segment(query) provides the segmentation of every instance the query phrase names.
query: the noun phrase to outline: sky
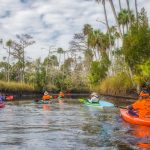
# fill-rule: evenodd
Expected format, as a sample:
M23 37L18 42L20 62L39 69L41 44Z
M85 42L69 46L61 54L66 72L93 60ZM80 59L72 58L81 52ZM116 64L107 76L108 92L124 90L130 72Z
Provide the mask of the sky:
M47 57L49 47L53 45L55 47L61 47L65 50L68 50L69 46L69 43L72 39L74 34L82 31L84 24L91 24L94 28L99 29L106 32L106 26L96 20L104 21L104 16L102 4L98 5L94 0L0 0L0 36L5 42L9 39L15 39L17 34L21 35L22 34L29 34L33 37L36 42L35 44L31 46L26 49L26 55L34 59L40 57ZM150 0L137 0L138 4L138 11L143 7L146 9L148 17L150 16ZM114 25L115 21L109 4L107 1L106 5L109 23L110 25ZM5 51L1 45L0 50L0 56L5 55ZM115 6L117 11L119 11L118 0L114 0ZM134 0L129 0L132 8L134 9ZM126 0L122 0L122 5L125 9L126 5Z

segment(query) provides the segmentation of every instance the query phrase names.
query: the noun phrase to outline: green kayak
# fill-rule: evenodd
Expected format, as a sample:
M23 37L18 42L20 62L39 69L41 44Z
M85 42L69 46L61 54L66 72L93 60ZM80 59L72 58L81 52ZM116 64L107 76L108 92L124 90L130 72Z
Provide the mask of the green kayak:
M89 99L85 100L87 99L79 99L80 102L87 106L91 106L103 108L106 107L114 107L114 104L111 103L103 100L98 100L100 101L96 103L92 103L87 100Z

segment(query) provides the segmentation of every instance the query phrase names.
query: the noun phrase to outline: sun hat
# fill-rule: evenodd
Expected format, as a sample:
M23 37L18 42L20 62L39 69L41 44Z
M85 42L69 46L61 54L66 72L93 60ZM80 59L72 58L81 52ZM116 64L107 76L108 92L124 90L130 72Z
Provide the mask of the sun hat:
M44 95L48 95L48 92L46 91L45 90Z
M93 96L97 96L97 94L98 93L94 92L90 95Z

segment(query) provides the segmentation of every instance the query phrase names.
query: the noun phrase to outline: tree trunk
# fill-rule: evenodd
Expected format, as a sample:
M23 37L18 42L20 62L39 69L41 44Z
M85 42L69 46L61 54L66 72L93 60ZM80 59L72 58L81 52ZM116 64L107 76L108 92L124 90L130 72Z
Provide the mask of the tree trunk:
M137 0L135 0L135 7L136 13L137 25L138 27L138 11L137 4Z
M129 27L127 22L126 26L127 32L129 31Z
M24 72L25 68L25 56L24 45L23 48L23 62L22 75L22 80L23 84L25 80L24 79L24 78L25 74L24 76L25 70Z
M97 57L95 48L92 48L92 50L94 54L95 59L98 60Z
M106 10L105 4L105 0L103 0L102 4L103 3L104 14L105 16L106 27L107 25L107 30L109 37L110 52L111 51L112 51L111 39L111 35L109 26L108 21Z
M109 2L111 6L113 12L117 25L119 32L121 38L123 39L122 33L121 30L117 17L116 11L112 0L109 0Z
M129 20L130 28L132 24L131 16L131 12L130 7L129 0L126 0L128 10Z
M123 36L125 32L124 31L124 25L122 25L123 32Z
M9 48L8 53L7 66L8 64L7 69L7 80L9 83L10 79L10 70L9 66L10 58L10 46Z
M122 10L121 1L122 0L119 0L119 2L120 12Z

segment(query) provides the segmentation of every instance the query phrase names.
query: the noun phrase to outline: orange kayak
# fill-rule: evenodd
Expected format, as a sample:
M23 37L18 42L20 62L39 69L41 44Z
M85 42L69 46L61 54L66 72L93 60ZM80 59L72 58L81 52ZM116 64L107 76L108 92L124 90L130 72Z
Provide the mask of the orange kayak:
M142 125L145 126L150 126L150 118L141 118L133 116L132 117L129 113L128 115L128 110L126 109L120 109L120 112L123 119L128 122L132 124Z

